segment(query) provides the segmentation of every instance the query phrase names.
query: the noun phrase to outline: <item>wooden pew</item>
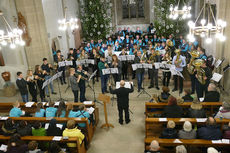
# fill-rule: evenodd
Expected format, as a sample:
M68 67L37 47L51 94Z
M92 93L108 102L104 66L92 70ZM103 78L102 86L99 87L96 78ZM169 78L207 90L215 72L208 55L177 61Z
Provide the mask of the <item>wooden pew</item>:
M38 121L41 122L46 123L50 121L52 119L56 119L58 123L67 123L68 120L75 120L77 124L78 123L85 123L86 125L86 136L88 139L90 143L91 141L93 136L93 132L94 133L92 124L90 124L88 123L88 119L86 118L66 118L56 117L52 118L40 117L8 117L15 121L19 121L23 120L31 123L32 122ZM0 120L0 124L3 124L5 120Z
M203 147L211 147L209 146L216 147L220 147L229 146L229 144L223 143L212 143L212 141L211 140L195 139L188 139L190 140L182 139L178 139L183 143L174 143L174 140L176 139L162 139L155 137L148 137L150 138L145 138L145 149L148 150L149 148L149 146L152 141L153 140L157 140L162 148L162 146L170 146L185 145L186 147L186 148L190 146Z
M80 144L78 139L76 136L75 138L71 137L72 138L68 138L66 141L66 139L62 139L59 141L57 142L64 143L73 142L77 144L77 145L76 149L77 153L86 153L86 151L85 146L83 141L82 144ZM53 140L53 136L24 136L20 138L24 141L47 141L49 142ZM7 136L0 135L0 141L5 141L11 139L9 138L11 137Z
M167 118L167 121L159 121L159 118L146 118L145 121L145 127L146 137L156 136L158 136L154 134L160 134L163 128L164 123L165 125L170 120L174 121L176 124L177 125L183 125L185 121L189 121L194 125L204 125L207 123L205 122L197 122L197 119L195 118ZM230 119L225 119L219 120L221 119L216 119L216 123L220 125L221 126L221 130L222 130L224 125L227 125L230 121Z
M169 104L166 103L162 103L160 102L158 103L150 102L146 102L145 104L145 108L146 116L150 113L148 109L153 108L160 108L162 109ZM218 107L222 106L222 102L203 102L201 103L203 107L203 108L207 108L210 109L211 114L215 113L214 112L214 108L220 108ZM181 104L177 104L183 108L190 108L190 107L192 103L193 102L185 102ZM157 112L151 112L154 113L159 113L159 111L155 111Z
M5 113L9 113L9 111L13 108L12 104L13 106L13 102L6 103L6 102L4 103L0 103L0 112ZM33 107L26 107L24 102L20 102L20 108L26 112L31 113L35 113L36 111L36 107L37 103L35 103L31 106ZM95 122L96 124L94 125L97 125L99 121L99 111L94 102L91 103L93 104L88 104L84 105L88 108L93 107L95 108L94 114L95 118ZM73 104L73 106L79 106L84 103L76 102L78 103L72 102L67 102L66 105L71 104ZM45 108L49 106L45 105L47 104L46 102L44 106ZM65 113L68 114L68 113L69 112Z

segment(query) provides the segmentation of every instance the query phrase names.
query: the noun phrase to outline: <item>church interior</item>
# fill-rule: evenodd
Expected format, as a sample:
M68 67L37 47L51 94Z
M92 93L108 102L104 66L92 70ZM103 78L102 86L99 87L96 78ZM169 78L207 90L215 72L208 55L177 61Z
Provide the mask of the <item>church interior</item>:
M230 153L230 79L230 0L224 0L0 0L0 145L0 153L95 153Z

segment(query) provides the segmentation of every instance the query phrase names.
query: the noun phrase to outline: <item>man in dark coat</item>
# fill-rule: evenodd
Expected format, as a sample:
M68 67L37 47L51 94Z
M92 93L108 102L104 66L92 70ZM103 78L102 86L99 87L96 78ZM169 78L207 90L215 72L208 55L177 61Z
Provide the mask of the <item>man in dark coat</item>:
M208 87L208 90L205 95L203 103L204 102L219 102L220 98L220 94L219 93L216 89L216 85L212 83L210 83Z
M133 86L130 82L131 89L123 87L125 86L125 82L126 81L122 80L120 82L120 88L113 90L111 86L111 84L109 84L110 93L112 94L116 94L117 96L117 104L119 115L119 122L122 126L123 122L123 109L125 113L125 121L127 125L130 121L129 114L129 93L132 93L134 91Z
M222 133L220 129L216 124L216 122L214 118L213 117L209 117L206 122L206 126L204 127L199 128L197 132L198 137L199 139L214 140L220 140L222 137Z
M16 81L17 86L20 92L23 102L28 102L29 101L28 98L27 82L28 81L25 81L23 77L22 72L17 72L17 77L18 77Z

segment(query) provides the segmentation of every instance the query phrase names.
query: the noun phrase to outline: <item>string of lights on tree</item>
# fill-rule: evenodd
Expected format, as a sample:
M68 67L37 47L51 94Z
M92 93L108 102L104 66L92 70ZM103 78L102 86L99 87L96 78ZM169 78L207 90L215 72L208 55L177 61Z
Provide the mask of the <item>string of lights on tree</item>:
M82 26L83 36L84 40L86 40L95 39L93 40L103 39L110 36L109 35L112 33L112 29L113 31L111 20L112 22L111 16L111 12L112 4L110 0L90 0L84 1L86 0L81 0L80 3L81 7L80 12L80 18Z

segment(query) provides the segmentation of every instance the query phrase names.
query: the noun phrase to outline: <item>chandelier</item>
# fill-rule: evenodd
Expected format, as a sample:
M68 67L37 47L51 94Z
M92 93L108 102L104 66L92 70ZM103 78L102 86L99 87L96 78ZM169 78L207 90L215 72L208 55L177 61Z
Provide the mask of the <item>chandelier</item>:
M176 5L174 8L172 3L170 6L170 13L169 18L174 19L174 20L178 18L179 16L180 15L181 15L183 19L190 18L191 18L192 15L190 14L191 6L187 6L184 1L185 0L183 0L184 4L183 8L181 9L183 10L178 10L180 2L180 0L179 0L177 5Z
M78 23L78 19L76 18L71 18L68 20L67 21L66 13L67 7L65 7L64 10L64 19L60 20L58 20L59 28L59 30L61 30L65 31L68 27L72 30L79 28L77 21Z
M12 28L9 24L6 19L3 15L3 13L0 9L0 16L5 26L6 31L7 33L4 32L4 30L0 30L0 43L2 46L6 46L8 43L10 47L11 48L13 49L16 48L16 45L24 46L25 44L25 43L22 38L23 31L21 29L17 28L12 29Z
M206 43L211 43L212 41L211 35L215 35L220 41L225 41L226 39L226 37L224 35L224 30L227 24L226 22L220 19L216 20L213 13L210 2L208 1L206 4L204 1L204 5L201 10L195 22L191 21L188 22L189 29L189 33L187 37L190 42L194 42L195 40L195 35L199 35L202 38L206 37ZM202 20L201 18L200 22L197 21L200 19L202 12L203 14ZM206 17L206 13L207 11L207 15ZM198 24L199 23L201 24Z

